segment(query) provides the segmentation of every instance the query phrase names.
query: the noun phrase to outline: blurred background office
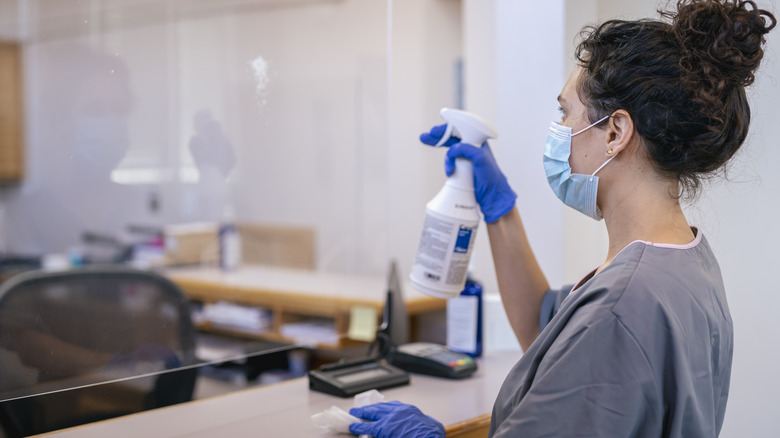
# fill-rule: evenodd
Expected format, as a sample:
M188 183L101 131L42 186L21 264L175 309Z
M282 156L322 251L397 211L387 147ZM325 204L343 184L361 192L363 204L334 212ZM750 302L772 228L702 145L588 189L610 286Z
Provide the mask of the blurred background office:
M664 1L643 0L191 0L0 0L0 53L18 52L20 79L0 72L0 157L21 157L0 186L0 249L6 260L63 257L67 260L124 261L153 266L166 251L156 231L175 225L230 220L257 224L302 227L315 231L314 270L359 275L383 275L390 258L397 258L402 275L408 275L419 239L425 204L443 184L443 151L420 146L416 136L437 122L440 107L458 107L483 115L499 129L494 153L518 195L518 205L540 262L553 286L572 282L603 261L607 241L603 225L566 210L548 189L540 160L548 124L556 117L556 98L573 64L573 46L581 26L611 17L654 17ZM772 290L780 233L774 223L778 215L780 150L774 147L780 95L780 35L770 34L767 55L749 95L753 112L751 135L724 182L715 182L687 212L690 221L705 231L720 261L735 323L736 341L731 396L721 437L768 436L780 426L773 409L780 382L774 366L780 357L771 340L780 332L780 297ZM483 224L474 256L474 275L483 282L487 296L486 349L517 349L502 312ZM765 0L758 5L778 14L780 1ZM13 132L12 123L20 113L21 129Z

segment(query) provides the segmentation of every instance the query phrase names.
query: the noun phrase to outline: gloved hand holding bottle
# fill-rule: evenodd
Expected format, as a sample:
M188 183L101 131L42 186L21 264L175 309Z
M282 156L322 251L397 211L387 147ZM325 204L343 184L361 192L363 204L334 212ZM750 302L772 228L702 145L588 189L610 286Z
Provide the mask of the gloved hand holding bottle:
M415 406L395 401L374 404L350 409L349 414L368 421L360 423L352 423L349 428L351 433L358 435L365 434L378 438L445 438L445 431L443 425L434 419L424 414Z
M452 137L442 145L449 146L445 161L445 172L448 176L452 175L455 169L455 158L463 158L468 159L473 163L475 194L486 223L492 223L510 211L515 207L516 195L509 185L506 178L499 168L487 141L480 147L460 142L457 137ZM420 139L423 143L434 146L440 141L446 130L446 124L435 126L427 133L420 134Z

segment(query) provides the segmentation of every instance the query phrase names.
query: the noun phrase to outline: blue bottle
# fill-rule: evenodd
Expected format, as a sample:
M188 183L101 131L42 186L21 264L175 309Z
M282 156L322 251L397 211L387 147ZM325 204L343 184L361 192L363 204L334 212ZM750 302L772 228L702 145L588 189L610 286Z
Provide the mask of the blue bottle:
M481 284L468 276L463 291L458 296L447 301L447 346L450 350L478 357L482 355L483 345L482 298L483 289Z

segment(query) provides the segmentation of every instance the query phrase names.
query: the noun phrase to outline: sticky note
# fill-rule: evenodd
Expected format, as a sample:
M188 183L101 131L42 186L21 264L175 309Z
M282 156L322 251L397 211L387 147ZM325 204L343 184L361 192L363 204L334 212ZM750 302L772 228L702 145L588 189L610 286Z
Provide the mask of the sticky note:
M374 340L376 335L378 318L376 309L372 307L359 305L351 307L350 314L350 319L348 333L348 338L355 340L370 342Z

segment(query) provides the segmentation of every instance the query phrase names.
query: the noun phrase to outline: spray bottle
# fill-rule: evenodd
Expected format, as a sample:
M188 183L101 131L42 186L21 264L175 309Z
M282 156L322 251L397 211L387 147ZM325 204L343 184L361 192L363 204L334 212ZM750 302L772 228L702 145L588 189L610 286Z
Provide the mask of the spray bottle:
M410 278L414 287L422 292L435 297L447 299L459 296L464 287L469 263L480 216L474 191L473 168L471 161L459 158L455 163L455 170L438 194L426 205L426 215L415 261L411 271ZM487 139L496 137L496 131L490 124L477 115L463 111L445 108L439 113L447 122L447 127L444 135L436 146L441 146L453 135L458 136L462 142L480 147Z
M241 262L241 241L238 229L234 221L234 215L232 206L226 205L223 211L223 219L219 227L218 233L219 247L219 263L222 270L227 271L231 271L237 269Z

